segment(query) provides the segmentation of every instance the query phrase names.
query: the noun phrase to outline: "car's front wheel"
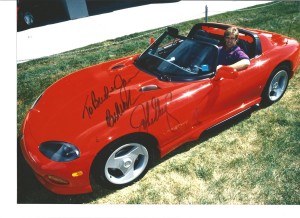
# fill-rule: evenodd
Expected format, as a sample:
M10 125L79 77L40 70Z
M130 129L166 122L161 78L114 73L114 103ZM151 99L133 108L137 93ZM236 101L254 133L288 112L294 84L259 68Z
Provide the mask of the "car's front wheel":
M94 161L92 168L91 174L96 183L101 185L107 188L116 189L124 187L129 185L135 182L144 176L148 170L153 158L153 150L151 145L146 145L147 141L133 141L124 139L119 141L114 142L106 147L99 153Z
M283 96L288 86L289 80L289 74L290 70L288 66L286 65L281 65L276 68L271 74L263 91L262 95L262 99L261 106L265 107L270 105L280 100Z

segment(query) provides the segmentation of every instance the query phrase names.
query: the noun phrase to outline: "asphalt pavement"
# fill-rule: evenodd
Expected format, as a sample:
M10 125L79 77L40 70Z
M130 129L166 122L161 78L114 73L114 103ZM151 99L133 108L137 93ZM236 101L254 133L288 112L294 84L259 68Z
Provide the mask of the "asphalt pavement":
M156 3L120 9L108 13L104 13L74 20L70 20L29 29L23 31L17 32L17 63L20 63L57 54L96 43L130 34L158 28L186 21L205 17L205 7L208 6L208 17L220 13L241 9L255 5L267 3L267 1L180 1L168 3Z

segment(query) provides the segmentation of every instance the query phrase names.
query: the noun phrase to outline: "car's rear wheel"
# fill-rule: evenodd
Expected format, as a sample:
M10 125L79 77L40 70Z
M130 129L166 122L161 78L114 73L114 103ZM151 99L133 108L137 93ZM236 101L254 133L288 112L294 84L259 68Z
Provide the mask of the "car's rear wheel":
M262 99L261 106L265 107L270 105L280 100L283 96L288 86L289 80L289 74L290 70L288 66L286 65L281 65L274 70L269 78L262 94Z
M148 145L146 140L144 141L140 140L134 141L127 139L123 139L117 141L110 144L106 147L99 153L94 161L92 168L91 174L96 183L101 185L107 188L116 189L124 187L129 185L139 180L145 175L149 168L153 160L153 151L151 143Z

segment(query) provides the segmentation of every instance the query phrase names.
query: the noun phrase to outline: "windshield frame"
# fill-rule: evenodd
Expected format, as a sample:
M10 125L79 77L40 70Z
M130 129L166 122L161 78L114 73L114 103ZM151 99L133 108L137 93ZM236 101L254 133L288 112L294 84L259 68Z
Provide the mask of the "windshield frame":
M135 61L134 63L136 67L143 71L156 77L161 80L166 81L175 81L180 82L195 81L213 77L216 73L216 70L218 58L218 45L209 42L209 38L203 39L198 39L182 36L169 31L165 31L164 33L159 36L157 40L150 45ZM201 68L201 73L194 74L190 69L188 71L182 67L175 64L171 63L171 61L158 56L153 54L160 48L161 44L166 37L173 37L178 40L172 43L164 45L164 49L169 46L173 46L177 43L181 44L186 41L187 42L191 42L199 44L199 43L203 46L210 47L213 51L215 56L210 57L208 56L205 58L211 58L212 65L211 63L210 69L205 72ZM164 72L158 71L158 66L154 69L148 69L147 63L143 63L143 61L148 58L151 59L159 59L167 65L166 62L170 65L175 65L178 71L182 71L184 74L177 75L171 74ZM169 54L178 48L175 47ZM203 66L207 65L200 65ZM153 63L149 64L150 65Z

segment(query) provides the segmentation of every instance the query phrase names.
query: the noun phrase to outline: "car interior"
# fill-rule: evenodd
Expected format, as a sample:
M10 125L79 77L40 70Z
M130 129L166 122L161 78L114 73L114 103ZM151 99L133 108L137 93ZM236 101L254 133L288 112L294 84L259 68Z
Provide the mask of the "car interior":
M222 26L216 27L208 25L202 24L197 24L199 25L195 25L188 35L188 37L201 40L202 41L218 45L219 46L223 46L225 42L224 40L224 36L223 36L225 29L229 26ZM249 57L251 59L260 53L259 48L257 50L257 40L255 40L255 34L251 34L239 29L239 39L237 43L237 44Z

